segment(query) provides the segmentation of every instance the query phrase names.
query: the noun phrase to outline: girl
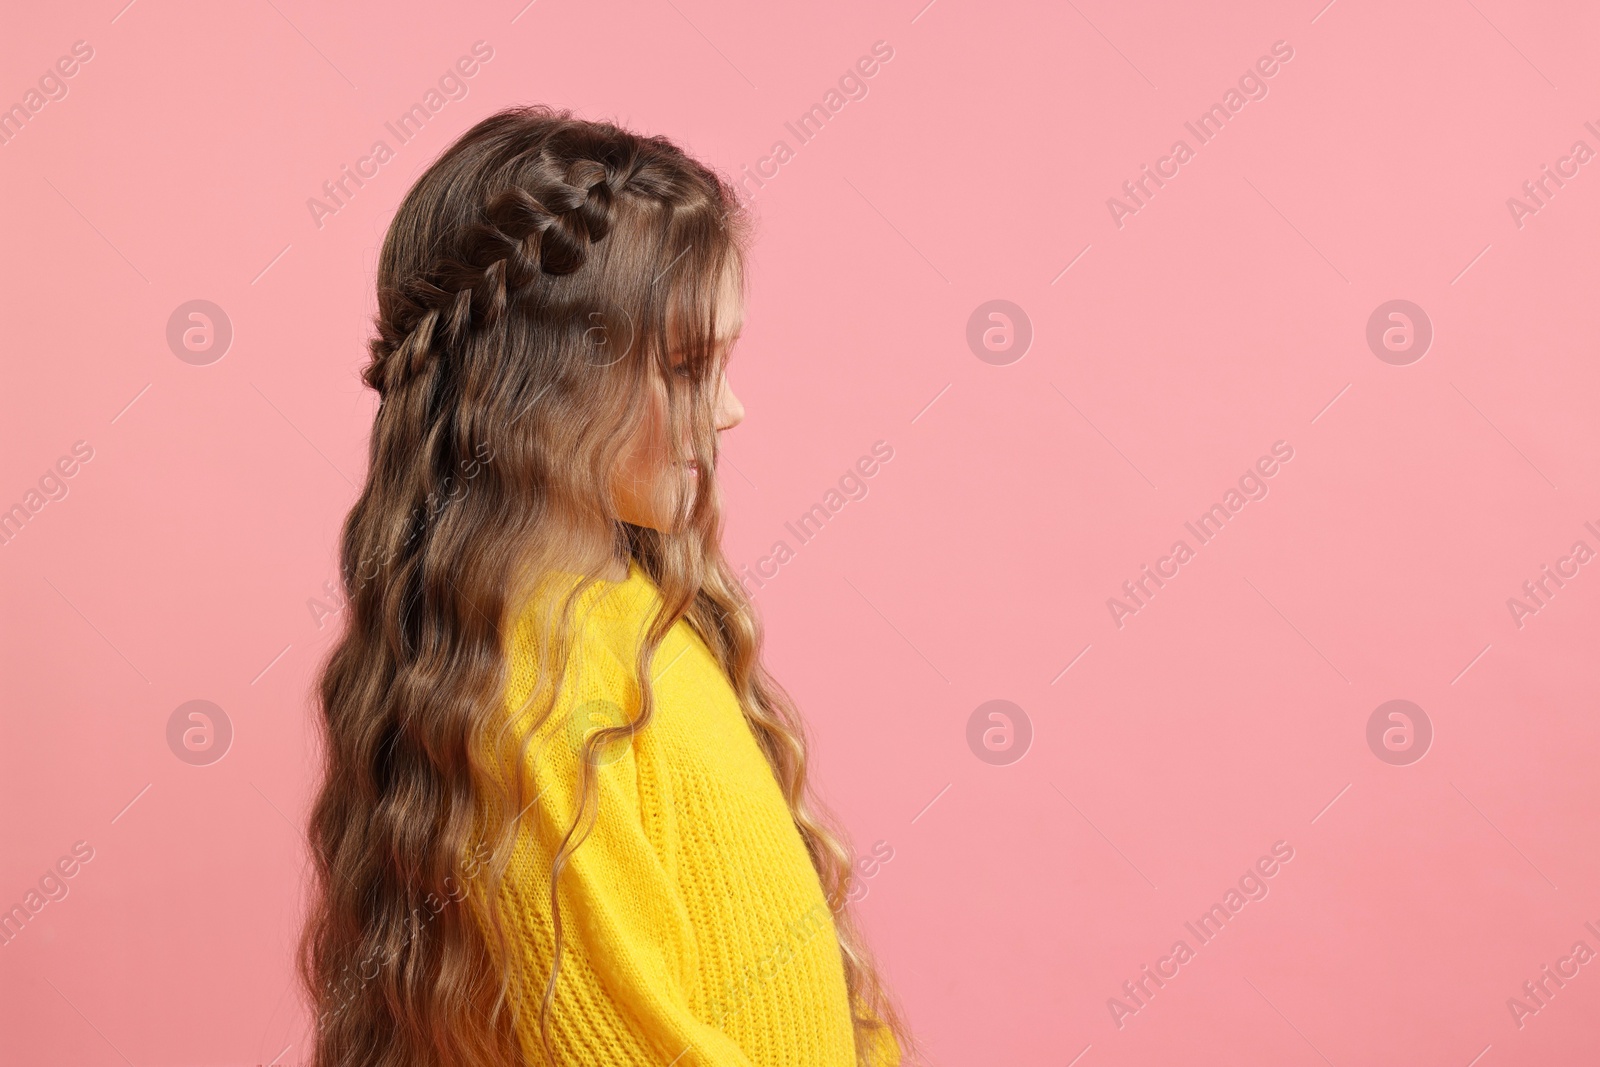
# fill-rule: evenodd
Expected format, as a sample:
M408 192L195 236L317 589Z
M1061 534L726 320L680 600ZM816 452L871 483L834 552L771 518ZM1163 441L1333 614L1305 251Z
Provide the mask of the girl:
M342 527L341 562L350 621L319 677L325 772L309 821L317 881L298 961L317 1014L315 1067L370 1065L893 1065L915 1047L851 918L851 851L810 791L802 720L760 661L762 629L721 551L716 436L743 418L725 371L741 323L749 222L729 183L665 140L534 106L503 111L471 128L425 172L401 203L380 252L376 330L362 380L379 394L365 486Z

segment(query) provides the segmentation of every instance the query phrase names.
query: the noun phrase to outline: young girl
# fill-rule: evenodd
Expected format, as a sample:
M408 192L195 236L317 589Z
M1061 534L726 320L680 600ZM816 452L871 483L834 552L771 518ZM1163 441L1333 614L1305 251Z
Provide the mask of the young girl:
M721 550L716 436L743 418L725 373L741 324L749 221L729 184L668 141L530 106L484 119L447 150L409 190L388 231L379 262L377 331L362 378L381 397L370 440L368 480L342 528L341 561L349 624L319 678L326 772L309 820L317 883L298 962L315 1008L314 1067L369 1065L894 1065L916 1048L850 916L852 852L808 788L805 731L788 698L760 663L762 628Z

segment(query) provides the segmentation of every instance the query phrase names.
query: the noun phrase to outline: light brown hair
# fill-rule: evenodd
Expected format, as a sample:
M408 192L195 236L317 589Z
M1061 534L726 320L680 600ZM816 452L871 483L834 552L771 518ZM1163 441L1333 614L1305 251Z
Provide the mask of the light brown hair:
M378 263L376 332L361 377L381 397L370 438L368 477L342 528L340 552L347 625L317 679L324 768L308 825L316 879L297 962L316 1014L315 1067L485 1067L519 1062L517 1003L485 933L459 901L467 891L495 901L525 803L520 773L511 791L495 788L480 744L503 725L506 637L520 607L548 575L581 560L635 558L662 592L663 604L634 664L643 701L637 720L592 734L585 755L648 726L654 706L646 668L669 627L686 617L719 661L783 793L829 901L846 900L852 860L845 836L808 787L805 729L791 701L761 664L762 627L722 551L713 406L723 356L712 337L718 280L733 269L741 285L751 223L727 180L669 142L544 107L515 107L482 120L447 149L409 189L388 230ZM607 480L656 374L666 383L672 442L687 428L703 475L682 523L669 534L619 521ZM835 914L861 1059L873 1025L887 1026L908 1055L913 1041L846 906ZM578 583L556 613L540 687L552 700L563 676L572 605L590 583ZM579 812L549 871L552 909L563 862L582 842L595 761L583 759ZM547 1018L560 967L560 922L538 1026L543 1050L554 1064ZM688 377L669 372L668 352L683 350ZM502 960L508 940L497 915L492 934Z

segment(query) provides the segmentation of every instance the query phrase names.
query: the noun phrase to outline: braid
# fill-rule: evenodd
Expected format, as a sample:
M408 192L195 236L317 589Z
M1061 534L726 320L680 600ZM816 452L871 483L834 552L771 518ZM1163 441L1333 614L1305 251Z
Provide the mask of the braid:
M628 148L616 141L600 145L598 155L612 157L612 166L590 157L568 161L561 177L530 185L509 184L490 197L479 213L480 219L464 229L457 253L441 256L426 271L380 290L377 334L369 343L370 362L362 369L362 380L383 398L419 376L438 347L458 350L476 326L493 327L537 277L569 275L584 266L591 246L606 237L612 229L614 204L635 171L620 158ZM549 158L547 145L539 160L541 167L558 168L562 162Z

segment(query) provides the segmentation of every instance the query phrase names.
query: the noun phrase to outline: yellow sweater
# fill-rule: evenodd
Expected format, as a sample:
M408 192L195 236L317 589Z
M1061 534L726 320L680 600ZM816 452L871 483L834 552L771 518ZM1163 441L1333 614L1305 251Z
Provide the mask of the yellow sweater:
M559 1064L698 1067L849 1067L855 1063L849 1000L831 910L786 803L722 670L687 620L679 620L658 647L650 672L657 702L651 722L631 741L616 742L599 756L597 813L592 829L570 858L559 879L564 950L549 1025ZM529 799L540 798L526 813L497 904L529 978L514 989L522 1016L519 1032L529 1064L542 1063L537 1020L553 949L548 880L552 856L575 813L580 741L590 730L636 718L640 705L631 664L651 615L660 605L660 592L635 560L625 581L594 583L575 604L573 650L555 710L537 732L524 762ZM534 716L522 707L533 688L530 605L510 636L507 708L524 734ZM882 1030L874 1062L889 1067L899 1063L899 1050ZM563 595L579 580L566 574Z

